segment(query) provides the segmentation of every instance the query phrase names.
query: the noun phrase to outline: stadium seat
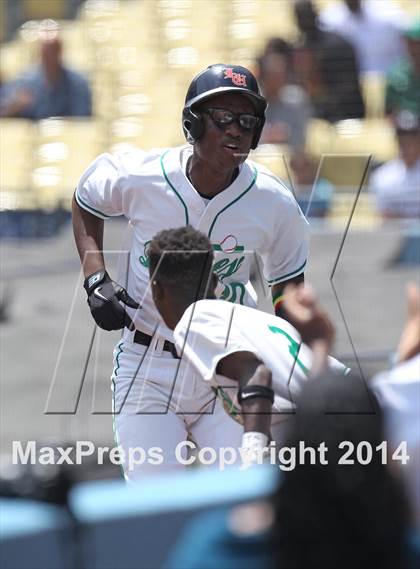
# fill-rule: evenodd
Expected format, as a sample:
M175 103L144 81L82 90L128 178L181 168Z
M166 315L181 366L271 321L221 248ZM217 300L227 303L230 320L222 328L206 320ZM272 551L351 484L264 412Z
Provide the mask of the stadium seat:
M363 179L369 172L365 172L369 162L369 154L340 154L326 153L320 157L319 170L320 177L328 179L336 188L336 192L342 193L353 192L359 188Z
M0 134L1 138L0 149L0 187L1 191L6 193L29 192L31 188L30 174L33 164L33 150L35 142L36 128L33 122L20 119L0 119Z
M417 223L414 223L407 226L403 231L402 238L400 243L398 252L395 255L391 263L395 265L412 266L420 266L420 230Z
M21 499L7 498L0 498L0 530L1 566L8 569L70 569L74 569L77 565L71 522L69 517L63 508L48 504Z
M323 154L332 152L334 142L336 134L334 127L329 122L319 119L311 119L307 127L305 151L314 156L320 156Z
M182 473L173 473L146 478L137 486L129 486L121 481L86 483L74 488L70 496L70 506L75 517L82 526L82 557L85 565L91 569L120 569L130 567L141 569L161 567L169 549L173 546L185 524L193 515L223 505L227 506L265 498L273 493L278 482L278 471L276 467L265 466L242 471L231 468L224 471L213 469L200 469Z
M53 208L59 206L69 208L75 185L83 172L93 159L104 150L105 144L102 124L88 119L48 119L39 122L37 144L32 181L39 205L45 208Z
M290 184L290 171L289 166L290 148L286 145L265 144L261 144L256 150L252 151L250 158L256 162L268 168L277 176L283 180L288 184Z
M358 120L351 119L341 121L336 124L336 135L333 143L332 152L339 154L372 154L375 159L379 161L386 161L395 157L398 152L397 143L395 137L394 130L391 125L386 119Z
M386 78L382 73L369 72L362 75L361 80L361 86L366 112L366 118L373 119L383 118L385 113L385 88Z

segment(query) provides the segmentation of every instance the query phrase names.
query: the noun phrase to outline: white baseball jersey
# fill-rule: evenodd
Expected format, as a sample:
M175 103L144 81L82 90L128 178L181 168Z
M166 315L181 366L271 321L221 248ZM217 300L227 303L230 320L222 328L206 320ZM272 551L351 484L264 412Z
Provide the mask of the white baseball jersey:
M255 251L263 257L265 275L269 286L292 278L303 272L308 256L308 224L291 192L266 169L248 160L240 166L239 173L231 185L207 202L199 195L186 176L185 165L192 152L191 145L169 149L161 149L145 152L135 149L115 155L103 154L91 164L81 178L76 189L75 197L79 206L102 219L122 215L128 218L134 230L130 254L128 283L122 283L134 299L141 303L142 308L135 313L128 309L137 328L152 335L160 323L159 332L164 338L173 341L172 333L163 323L154 305L149 285L148 260L148 245L157 232L189 224L206 234L212 242L215 255L214 270L224 286L222 299L253 305L245 287L249 280L250 267Z
M178 353L183 355L196 369L203 379L210 383L220 397L224 400L225 408L235 419L239 418L240 411L235 402L238 387L238 383L216 373L217 366L220 360L232 353L246 351L254 353L272 371L272 386L275 393L275 399L273 407L273 424L287 418L287 414L294 411L294 398L306 380L312 364L312 351L304 344L300 346L300 336L294 327L285 320L276 316L244 306L235 305L222 300L201 300L191 305L185 312L174 331L174 338ZM343 374L348 373L349 369L332 357L329 357L330 367Z

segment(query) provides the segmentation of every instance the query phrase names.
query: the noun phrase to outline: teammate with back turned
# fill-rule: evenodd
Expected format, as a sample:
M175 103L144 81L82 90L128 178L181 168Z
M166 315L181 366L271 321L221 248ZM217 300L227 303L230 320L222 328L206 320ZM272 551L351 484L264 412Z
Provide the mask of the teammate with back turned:
M152 240L149 249L151 289L155 304L166 325L173 331L176 350L180 357L187 360L221 400L228 414L244 426L243 448L251 451L257 446L261 451L271 438L278 443L284 439L286 421L294 415L295 401L309 375L319 373L319 362L340 375L346 375L350 370L327 353L331 349L334 331L320 311L313 318L312 326L317 334L321 332L330 340L319 345L314 341L311 349L303 343L300 335L291 323L280 317L247 307L216 299L215 292L218 277L212 272L213 258L212 244L204 234L189 226L160 232ZM305 289L305 297L311 293Z
M188 90L182 117L182 126L189 145L167 149L156 149L146 152L134 149L117 155L103 154L90 165L79 181L73 201L73 224L76 243L83 266L88 303L96 323L106 330L125 329L114 351L113 402L117 442L126 454L131 447L157 447L163 450L163 468L181 467L174 450L189 434L199 446L239 446L243 429L227 417L219 400L214 407L214 394L186 362L178 360L174 348L172 331L165 325L155 308L149 286L148 245L157 231L190 225L204 232L211 240L215 255L214 269L219 279L218 294L224 299L255 307L255 297L249 285L249 275L254 252L258 252L263 260L265 277L272 291L276 312L280 313L282 289L289 281L301 283L308 253L308 225L292 194L271 172L247 159L250 150L257 146L264 123L266 100L261 96L255 77L245 67L217 64L209 67L194 78ZM104 227L103 219L125 214L134 230L126 289L113 281L106 271L102 248ZM156 467L145 463L130 471L125 464L125 477L134 480Z

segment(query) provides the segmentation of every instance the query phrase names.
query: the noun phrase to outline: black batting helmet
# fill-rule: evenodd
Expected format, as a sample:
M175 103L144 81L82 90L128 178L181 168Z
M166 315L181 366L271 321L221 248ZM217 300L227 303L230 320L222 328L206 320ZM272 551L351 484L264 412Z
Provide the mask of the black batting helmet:
M232 92L242 94L250 100L254 107L257 115L260 119L258 126L254 134L251 147L255 149L258 144L265 121L265 110L267 106L267 102L260 92L256 78L246 67L222 64L213 64L198 74L192 81L187 92L182 119L183 130L188 142L193 143L203 134L203 120L199 113L193 111L196 105L218 94Z

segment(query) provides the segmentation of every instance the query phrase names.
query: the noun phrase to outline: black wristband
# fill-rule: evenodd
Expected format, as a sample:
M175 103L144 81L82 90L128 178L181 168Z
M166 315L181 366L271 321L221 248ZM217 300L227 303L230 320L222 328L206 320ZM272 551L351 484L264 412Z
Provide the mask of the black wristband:
M238 399L239 405L246 401L250 399L261 397L270 400L273 405L274 401L274 392L272 388L264 386L258 385L247 385L238 392Z
M86 278L83 285L88 295L92 292L93 288L103 281L104 281L107 276L107 272L103 269L98 271L97 271Z

